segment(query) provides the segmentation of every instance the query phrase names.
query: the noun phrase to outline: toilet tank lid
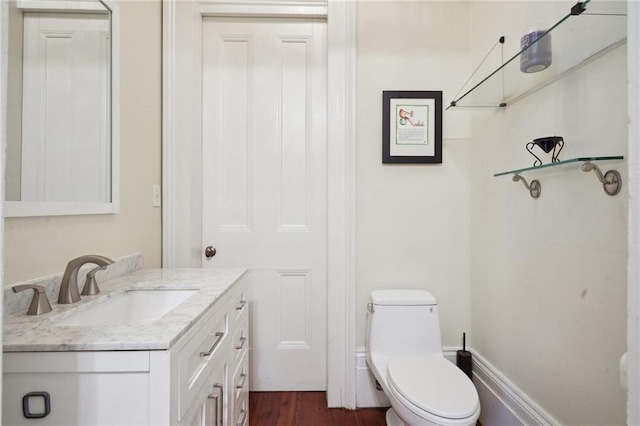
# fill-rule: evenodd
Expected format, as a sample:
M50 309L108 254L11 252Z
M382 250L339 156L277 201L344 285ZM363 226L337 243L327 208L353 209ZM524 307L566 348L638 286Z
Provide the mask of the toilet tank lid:
M437 303L435 297L427 291L423 290L417 290L406 289L402 290L376 290L371 292L370 297L370 301L375 305L406 306L413 306L436 305Z

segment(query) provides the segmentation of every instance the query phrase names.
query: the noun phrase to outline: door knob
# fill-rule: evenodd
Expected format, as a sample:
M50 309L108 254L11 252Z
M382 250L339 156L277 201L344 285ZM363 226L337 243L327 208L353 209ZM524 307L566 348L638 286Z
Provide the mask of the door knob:
M217 251L213 246L207 246L205 249L205 255L207 258L211 258L216 255Z

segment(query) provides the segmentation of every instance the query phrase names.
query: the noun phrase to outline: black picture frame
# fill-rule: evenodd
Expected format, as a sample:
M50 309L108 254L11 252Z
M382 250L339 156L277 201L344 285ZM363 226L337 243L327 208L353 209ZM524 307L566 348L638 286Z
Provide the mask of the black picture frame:
M382 138L382 163L388 163L421 164L425 163L432 164L442 163L442 91L383 91Z

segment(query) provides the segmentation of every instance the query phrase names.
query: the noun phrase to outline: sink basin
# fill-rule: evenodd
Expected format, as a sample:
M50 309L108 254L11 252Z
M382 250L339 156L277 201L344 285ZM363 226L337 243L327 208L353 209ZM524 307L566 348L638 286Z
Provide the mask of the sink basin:
M135 325L152 322L160 318L184 301L199 291L195 289L189 290L153 289L155 290L130 290L122 294L112 297L101 303L95 305L56 322L60 326L92 326Z

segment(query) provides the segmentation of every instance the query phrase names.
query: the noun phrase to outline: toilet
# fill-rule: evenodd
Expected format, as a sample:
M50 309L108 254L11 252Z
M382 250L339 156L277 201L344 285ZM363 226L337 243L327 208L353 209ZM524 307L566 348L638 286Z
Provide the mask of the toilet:
M454 364L443 356L437 301L431 293L421 290L379 290L371 292L368 306L366 343L367 363L393 406L386 413L387 426L424 426L428 425L455 426L475 425L480 413L480 405L477 392L471 380Z

